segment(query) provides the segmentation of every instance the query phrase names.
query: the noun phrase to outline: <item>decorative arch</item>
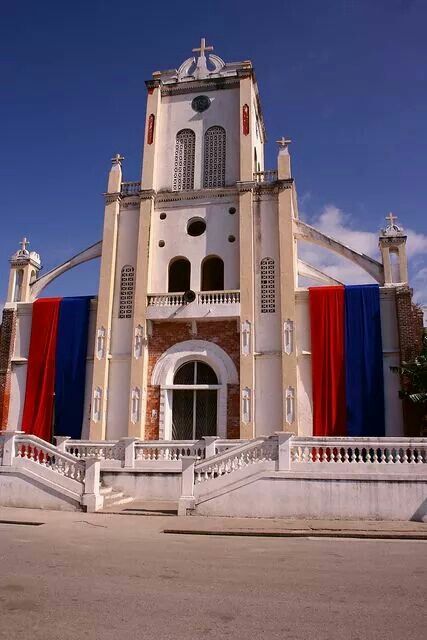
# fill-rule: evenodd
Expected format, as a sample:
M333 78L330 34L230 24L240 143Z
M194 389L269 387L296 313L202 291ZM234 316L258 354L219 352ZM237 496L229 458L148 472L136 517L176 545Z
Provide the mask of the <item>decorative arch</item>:
M186 190L192 190L194 186L195 144L195 134L193 130L189 129L183 129L178 132L176 136L174 165L173 186L173 190L177 191Z
M45 274L30 285L31 299L32 301L36 299L48 284L67 271L81 264L94 259L100 257L102 253L102 241L100 241L92 245L68 260Z
M220 126L213 126L206 130L204 137L204 153L203 186L207 188L224 187L225 185L226 146L226 132L224 128Z
M220 347L214 343L201 340L189 340L174 345L162 354L154 367L151 378L151 385L160 387L160 395L159 438L172 439L172 419L173 399L174 377L179 368L186 363L194 360L206 363L216 374L218 382L217 388L218 392L217 417L217 435L221 437L227 437L227 384L238 384L239 380L237 369L229 355Z
M230 384L239 384L238 372L230 356L220 347L216 344L208 341L200 340L188 340L174 345L162 354L156 363L153 370L150 383L154 386L161 386L172 385L175 373L180 366L191 360L199 360L208 364L216 373L219 383L223 385Z

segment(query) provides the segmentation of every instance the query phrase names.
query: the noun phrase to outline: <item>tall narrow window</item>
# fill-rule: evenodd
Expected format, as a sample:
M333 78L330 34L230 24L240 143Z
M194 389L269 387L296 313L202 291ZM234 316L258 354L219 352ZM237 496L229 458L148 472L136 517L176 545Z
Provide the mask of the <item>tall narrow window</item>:
M189 261L185 258L177 258L172 260L169 266L169 273L168 292L184 292L189 290L190 288L191 266Z
M213 126L206 131L204 138L204 170L203 185L207 188L221 187L225 186L225 167L226 145L226 133L224 128L219 126Z
M175 157L173 183L173 190L177 191L184 190L192 190L194 187L194 174L195 152L195 133L190 129L183 129L177 133L175 148Z
M275 264L273 259L269 257L261 259L261 313L275 313Z
M120 291L119 308L119 318L131 318L133 313L134 286L135 272L134 267L126 264L121 271Z

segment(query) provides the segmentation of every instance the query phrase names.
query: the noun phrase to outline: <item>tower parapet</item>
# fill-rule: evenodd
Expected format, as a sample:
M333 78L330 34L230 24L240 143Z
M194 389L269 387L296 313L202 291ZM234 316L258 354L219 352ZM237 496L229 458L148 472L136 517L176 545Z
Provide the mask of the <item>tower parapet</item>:
M25 236L20 243L20 248L11 256L10 261L11 265L8 290L7 303L26 302L30 301L30 286L37 278L38 273L42 267L40 256L37 252L27 250L29 242Z

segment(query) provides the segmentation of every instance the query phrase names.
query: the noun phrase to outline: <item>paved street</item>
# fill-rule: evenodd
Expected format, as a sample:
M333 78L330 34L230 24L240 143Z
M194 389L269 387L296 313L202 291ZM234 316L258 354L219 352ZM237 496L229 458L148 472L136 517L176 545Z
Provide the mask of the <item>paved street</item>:
M38 527L0 523L0 639L39 640L125 640L176 640L196 638L269 639L291 640L313 638L317 640L425 639L425 595L427 584L427 542L421 541L220 537L162 534L163 529L181 525L189 520L176 517L44 512L0 508L0 520L31 520L46 523ZM193 518L203 525L206 519ZM231 519L223 519L228 527Z

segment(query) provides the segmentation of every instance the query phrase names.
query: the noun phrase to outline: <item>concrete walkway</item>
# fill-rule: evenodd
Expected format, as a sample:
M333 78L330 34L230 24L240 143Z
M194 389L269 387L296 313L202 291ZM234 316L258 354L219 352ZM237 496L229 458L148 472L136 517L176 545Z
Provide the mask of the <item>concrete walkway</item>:
M176 503L164 501L134 501L131 505L118 508L111 507L94 514L74 513L74 516L89 518L94 522L104 516L112 517L120 522L121 517L134 517L143 518L144 522L143 526L167 534L219 536L282 537L320 537L427 540L427 523L407 521L362 521L340 520L316 520L218 517L192 516L182 517L176 516ZM19 521L29 520L39 522L67 520L71 516L71 512L63 512L22 509L0 508L0 522L9 519Z

